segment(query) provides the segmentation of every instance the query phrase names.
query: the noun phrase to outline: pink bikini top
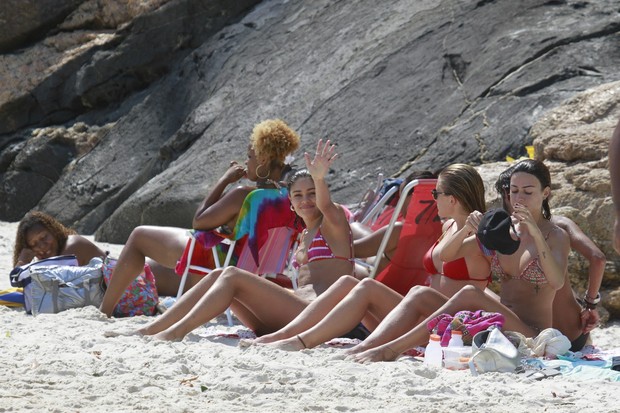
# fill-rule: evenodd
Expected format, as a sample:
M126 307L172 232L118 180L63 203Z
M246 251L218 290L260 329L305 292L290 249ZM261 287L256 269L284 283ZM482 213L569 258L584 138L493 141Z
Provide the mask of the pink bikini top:
M293 256L293 260L292 264L295 269L297 269L301 266L316 261L331 259L339 259L348 261L354 264L353 251L353 239L351 230L349 230L350 252L351 257L346 257L336 256L331 249L327 242L322 235L319 227L307 250L307 262L300 264L297 260L297 255L298 249Z

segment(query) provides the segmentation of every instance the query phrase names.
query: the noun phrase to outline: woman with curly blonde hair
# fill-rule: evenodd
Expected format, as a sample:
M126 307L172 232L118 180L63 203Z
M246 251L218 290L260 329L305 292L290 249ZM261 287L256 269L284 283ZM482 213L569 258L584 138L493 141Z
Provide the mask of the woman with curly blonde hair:
M79 235L73 230L66 227L56 219L42 212L33 211L26 214L18 225L13 255L13 266L25 265L35 259L39 260L60 255L75 255L80 265L85 265L95 256L104 256L104 252L87 239Z
M259 335L273 332L285 326L318 296L325 292L331 285L344 275L352 273L354 266L352 234L344 208L332 201L326 180L329 169L338 155L330 141L319 140L314 158L305 153L306 168L298 171L288 179L289 198L292 208L305 225L298 247L293 255L293 266L299 270L299 288L294 291L287 289L243 269L231 266L215 270L208 274L168 310L149 324L129 334L154 335L155 339L170 340L182 340L189 332L220 314L230 307L241 322ZM108 332L108 337L124 333Z
M263 121L255 126L250 138L245 166L233 160L229 168L217 182L198 208L193 219L192 228L205 231L217 229L223 233L230 233L235 226L244 199L253 189L276 187L286 169L285 158L299 148L301 138L285 122L277 119ZM155 276L158 293L162 295L176 295L180 283L179 278L173 270L182 255L188 239L187 230L180 228L153 226L139 226L133 230L120 256L105 294L100 310L110 316L123 293L133 280L142 272L147 258ZM256 186L240 185L225 192L226 187L237 182L244 177L254 182ZM189 288L199 281L199 277L190 275L187 284Z

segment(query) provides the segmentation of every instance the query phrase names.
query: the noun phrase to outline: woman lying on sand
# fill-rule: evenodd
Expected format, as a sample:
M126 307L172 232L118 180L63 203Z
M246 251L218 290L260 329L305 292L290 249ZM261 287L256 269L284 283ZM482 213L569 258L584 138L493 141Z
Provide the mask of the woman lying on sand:
M26 214L18 225L13 254L13 267L29 263L34 259L40 260L61 255L75 255L80 265L87 265L93 257L104 257L106 253L84 237L79 235L73 230L66 227L56 219L44 213L37 211L33 211Z

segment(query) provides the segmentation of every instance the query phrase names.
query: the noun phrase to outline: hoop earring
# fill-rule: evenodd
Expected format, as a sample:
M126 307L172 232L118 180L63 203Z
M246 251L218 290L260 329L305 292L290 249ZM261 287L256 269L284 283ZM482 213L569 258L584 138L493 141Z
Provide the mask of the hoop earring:
M259 172L259 168L263 165L258 165L256 168L255 175L256 173L257 178L262 179L266 179L268 178L270 174L270 169L268 172L265 176L260 176Z

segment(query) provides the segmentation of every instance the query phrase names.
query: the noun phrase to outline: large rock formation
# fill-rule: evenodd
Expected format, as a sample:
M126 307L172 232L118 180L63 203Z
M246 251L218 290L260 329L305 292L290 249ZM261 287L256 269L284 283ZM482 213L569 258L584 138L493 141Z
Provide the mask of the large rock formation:
M544 161L551 171L553 184L551 201L552 213L565 216L573 220L588 235L607 257L608 261L602 282L603 304L610 316L616 318L620 316L620 261L611 243L614 214L610 183L608 157L609 139L620 117L620 82L611 82L578 94L541 116L531 129L536 158ZM587 287L589 264L585 258L573 250L569 258L569 277L572 285L581 295ZM499 173L511 165L506 162L484 164L479 170L485 181L487 200L490 204L498 204L499 198L493 187Z
M337 199L348 201L366 187L364 180L382 171L391 176L412 166L439 168L455 161L479 163L522 154L524 144L532 142L528 130L539 116L576 92L619 78L615 36L620 27L616 2L534 1L515 2L497 1L393 1L376 8L376 2L290 1L264 1L237 23L228 24L251 3L231 2L170 1L143 14L118 13L120 17L109 17L115 1L84 2L79 10L97 10L97 18L68 16L49 37L20 51L37 63L37 48L62 50L61 57L44 64L46 77L33 79L0 103L0 113L12 121L3 124L2 146L29 138L33 126L69 126L76 121L110 128L96 148L62 176L37 205L86 233L99 229L100 238L122 243L133 226L142 223L188 225L193 208L232 157L242 159L251 125L264 118L281 117L301 132L306 148L313 146L317 138L327 136L339 142L342 158L335 168L332 188ZM34 205L14 201L10 216L0 208L0 219L14 219ZM19 172L13 165L1 177L12 198L17 181L8 172ZM13 66L26 64L14 55L4 56ZM65 40L69 34L89 41ZM162 2L143 2L156 7Z
M0 18L20 27L20 31L0 33L0 73L0 197L0 220L19 220L24 213L35 206L56 213L54 209L38 202L62 174L52 179L28 168L28 164L36 164L39 159L25 159L13 164L17 151L28 151L38 127L57 128L55 136L63 133L76 123L83 123L88 128L109 128L120 119L126 119L133 107L147 99L150 93L146 88L171 72L176 64L217 31L236 20L258 1L252 1L148 0L127 2L123 0L2 2ZM87 199L93 190L100 197L107 197L110 187L127 197L154 174L141 179L138 186L129 183L159 151L159 145L147 145L151 138L148 134L137 133L137 146L146 149L134 166L130 160L136 153L117 131L110 140L117 139L122 155L112 161L111 153L96 155L97 151L81 159L89 165L79 173L90 171L78 179L69 169L65 172L72 177L55 187L61 192L71 197L72 211L59 217L83 231L92 233L107 216L102 216L93 227L78 223L96 204ZM115 184L97 183L90 159L100 156L103 165L123 180L104 178ZM69 161L64 152L78 153L74 148L67 148L58 158L50 162L62 168ZM166 123L154 112L148 120L157 125ZM24 193L24 182L32 181L36 191ZM171 135L180 122L170 115L173 126L166 132ZM114 166L115 161L126 166L123 171ZM53 148L48 148L48 157L55 157Z
M555 174L554 205L575 220L601 246L610 260L604 288L618 288L618 256L609 248L610 206L605 144L620 114L616 107L620 60L617 50L620 11L616 1L537 0L393 1L380 4L367 0L355 2L284 0L255 1L147 0L95 0L23 1L7 0L0 7L0 65L0 220L17 220L33 206L45 210L83 233L97 232L98 239L123 243L133 227L142 223L189 226L196 205L232 159L243 158L252 124L266 118L281 117L302 134L304 149L311 149L320 136L336 140L341 156L330 179L335 200L353 202L379 172L396 176L413 167L437 169L454 162L475 163L494 174L506 165L487 163L525 154L524 145L534 142L538 156L546 159ZM583 262L572 256L571 272L583 273ZM607 297L620 301L617 291Z

